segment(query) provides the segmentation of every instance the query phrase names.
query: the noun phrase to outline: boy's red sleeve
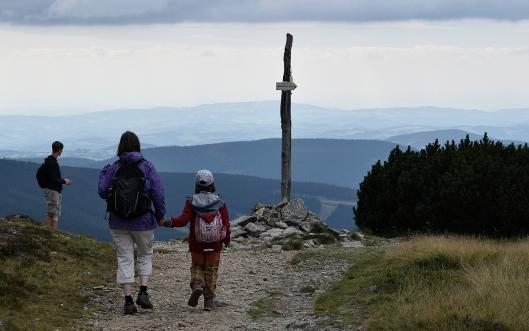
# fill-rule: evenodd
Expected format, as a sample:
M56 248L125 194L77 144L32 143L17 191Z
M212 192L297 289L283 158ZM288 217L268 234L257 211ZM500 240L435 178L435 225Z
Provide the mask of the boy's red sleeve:
M222 219L223 224L226 229L226 238L224 239L224 243L230 244L229 243L231 239L231 235L230 222L229 218L228 211L226 204L224 204L222 208L221 206L220 212Z
M189 221L193 219L194 217L194 212L191 205L187 199L182 214L178 216L172 217L171 218L171 227L183 227L187 225Z

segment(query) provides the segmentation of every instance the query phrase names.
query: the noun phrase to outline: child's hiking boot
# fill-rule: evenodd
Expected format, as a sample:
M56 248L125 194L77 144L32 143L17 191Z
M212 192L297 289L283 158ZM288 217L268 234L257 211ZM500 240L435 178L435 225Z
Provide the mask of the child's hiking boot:
M138 312L137 308L133 301L126 301L124 307L124 315L132 315Z
M138 296L136 302L141 308L146 309L151 309L153 308L153 304L151 303L150 298L147 292L140 291L138 294Z
M192 307L196 307L198 304L199 299L203 292L203 291L202 287L196 287L192 289L192 292L188 300L188 305Z
M213 311L215 309L214 304L214 300L211 298L205 298L204 301L204 310L207 311Z

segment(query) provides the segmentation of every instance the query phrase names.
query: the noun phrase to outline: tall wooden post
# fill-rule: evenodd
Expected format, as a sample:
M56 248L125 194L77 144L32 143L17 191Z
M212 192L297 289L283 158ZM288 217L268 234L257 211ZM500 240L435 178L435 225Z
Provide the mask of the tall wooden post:
M286 202L290 201L291 193L291 91L297 86L292 82L291 67L291 51L293 40L293 36L287 32L283 61L284 65L283 83L276 83L276 89L282 90L281 99L281 107L280 111L281 117L282 139L282 149L281 156L282 160L281 175L281 202Z

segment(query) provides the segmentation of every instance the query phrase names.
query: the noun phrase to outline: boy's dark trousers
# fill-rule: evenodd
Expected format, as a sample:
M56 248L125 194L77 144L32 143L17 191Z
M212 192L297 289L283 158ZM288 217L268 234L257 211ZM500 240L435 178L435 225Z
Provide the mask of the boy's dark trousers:
M190 269L191 273L191 288L203 287L203 294L205 299L213 299L215 296L215 292L218 274L218 270L220 261L220 252L191 252L192 261L192 265Z

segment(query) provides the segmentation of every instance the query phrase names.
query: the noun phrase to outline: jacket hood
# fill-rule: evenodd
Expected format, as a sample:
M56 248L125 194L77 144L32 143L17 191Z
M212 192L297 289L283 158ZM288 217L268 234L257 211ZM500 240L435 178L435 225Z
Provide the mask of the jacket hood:
M119 157L120 161L127 163L133 163L138 161L143 158L143 155L139 152L124 152L126 153L122 153Z
M222 199L219 195L212 193L201 193L191 196L190 202L193 208L199 215L207 213L211 213L216 212L222 207L224 203Z

